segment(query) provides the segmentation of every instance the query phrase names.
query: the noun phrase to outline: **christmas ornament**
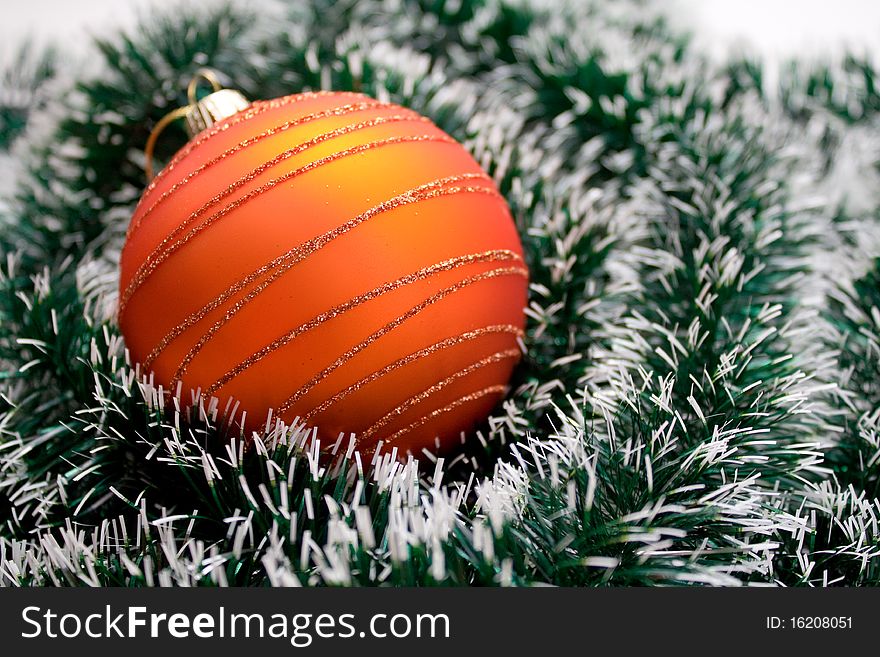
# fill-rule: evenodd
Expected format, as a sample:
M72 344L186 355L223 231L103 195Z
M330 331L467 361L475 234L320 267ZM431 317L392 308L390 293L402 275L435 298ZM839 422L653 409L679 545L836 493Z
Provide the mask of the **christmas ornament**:
M502 396L520 351L528 277L517 232L506 204L493 183L463 147L415 111L350 92L305 93L249 104L239 93L215 85L215 92L197 102L192 84L189 106L171 114L151 136L148 153L165 122L185 116L194 137L149 184L132 218L122 256L118 318L131 357L167 391L181 393L192 389L237 405L237 419L248 429L261 428L273 417L316 425L324 445L335 442L340 432L357 434L358 448L369 451L381 440L403 453L447 447L489 413Z

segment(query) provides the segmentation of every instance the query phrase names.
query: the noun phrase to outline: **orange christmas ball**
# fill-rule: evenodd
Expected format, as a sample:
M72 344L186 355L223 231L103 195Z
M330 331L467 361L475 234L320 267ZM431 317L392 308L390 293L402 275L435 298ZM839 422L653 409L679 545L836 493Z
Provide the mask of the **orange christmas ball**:
M234 398L247 429L263 427L269 411L288 422L298 418L317 428L324 444L335 442L340 432L356 432L359 449L369 451L381 440L404 453L449 446L489 412L502 396L520 352L528 276L519 238L506 204L493 183L464 148L417 112L354 93L304 93L258 103L211 126L190 141L149 185L133 216L121 260L119 320L131 358L168 391L198 389L224 404Z

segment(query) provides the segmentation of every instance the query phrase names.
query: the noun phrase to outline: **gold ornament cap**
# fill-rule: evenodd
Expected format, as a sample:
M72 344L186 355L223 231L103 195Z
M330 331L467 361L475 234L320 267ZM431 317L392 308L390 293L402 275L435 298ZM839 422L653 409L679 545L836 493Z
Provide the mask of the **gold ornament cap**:
M236 90L230 89L220 89L197 101L194 105L190 105L190 111L186 116L187 128L191 137L219 121L235 114L247 108L250 104L244 96Z
M148 183L153 177L153 154L158 136L170 123L181 118L186 118L187 132L191 138L203 130L226 118L248 108L251 104L238 90L223 88L215 72L204 68L198 70L188 85L187 92L189 104L171 111L158 121L150 134L144 149L145 161L144 167ZM212 93L200 99L196 96L200 81L207 81L213 89Z

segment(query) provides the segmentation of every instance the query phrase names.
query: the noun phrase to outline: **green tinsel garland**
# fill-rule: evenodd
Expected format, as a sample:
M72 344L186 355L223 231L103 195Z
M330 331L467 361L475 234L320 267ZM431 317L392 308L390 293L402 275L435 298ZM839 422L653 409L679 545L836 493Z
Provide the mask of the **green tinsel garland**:
M0 354L0 585L429 585L880 584L880 210L877 70L853 57L821 66L792 63L777 88L767 89L758 62L708 60L645 5L513 0L309 0L257 17L229 7L145 18L139 29L95 43L101 72L85 79L50 53L25 45L0 78ZM245 452L241 438L215 429L212 405L168 402L128 364L113 316L119 251L128 219L143 186L143 144L156 121L175 105L193 72L206 64L222 71L251 98L268 98L317 88L353 89L414 108L465 144L500 185L520 229L532 277L526 359L515 374L512 391L460 454L400 463L383 453L366 463L341 445L328 463L301 427L275 426ZM166 139L159 159L169 157L187 138L181 131Z

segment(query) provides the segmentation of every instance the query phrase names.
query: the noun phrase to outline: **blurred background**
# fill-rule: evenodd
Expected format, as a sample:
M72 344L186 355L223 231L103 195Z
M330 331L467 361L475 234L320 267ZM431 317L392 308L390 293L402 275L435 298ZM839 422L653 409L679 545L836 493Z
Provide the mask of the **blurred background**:
M819 57L838 54L847 48L858 54L868 54L876 60L880 57L880 2L868 0L736 0L668 0L657 3L645 3L668 15L672 23L692 32L697 42L707 51L719 56L748 53L758 56L771 65L791 57ZM168 8L182 5L181 0L91 0L76 2L65 0L31 0L12 4L5 9L6 20L0 24L0 58L10 56L10 45L18 42L21 37L31 35L39 41L57 39L69 50L87 45L90 35L102 35L115 26L132 25L140 13L148 12L152 8ZM243 0L240 5L274 5L278 0ZM217 4L223 0L187 0L197 4Z

